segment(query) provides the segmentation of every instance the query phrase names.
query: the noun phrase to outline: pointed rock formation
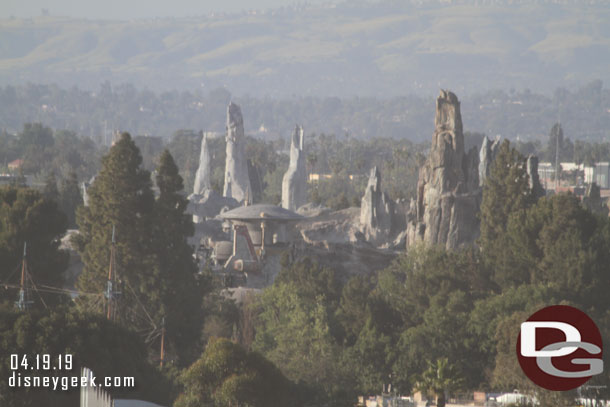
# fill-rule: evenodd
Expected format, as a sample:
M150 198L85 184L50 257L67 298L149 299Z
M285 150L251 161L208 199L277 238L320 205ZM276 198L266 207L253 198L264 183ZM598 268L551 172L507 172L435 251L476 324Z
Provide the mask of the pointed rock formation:
M196 173L193 190L193 194L198 195L203 195L205 191L211 189L211 170L210 166L211 162L210 154L208 144L208 133L204 133L202 139L200 156L198 169Z
M241 110L239 106L231 102L227 109L226 157L225 178L223 193L224 197L231 197L240 202L246 198L246 191L251 190L247 163L244 152L245 144L245 139L243 121Z
M383 192L381 188L381 175L376 166L371 171L367 187L361 202L360 220L361 226L361 230L364 235L366 240L377 245L387 242L391 235L393 223L394 211L395 213L394 203L389 197L387 193Z
M482 145L479 156L479 169L478 173L480 186L482 187L485 180L489 175L491 170L491 166L494 161L500 146L500 136L496 136L495 140L492 143L485 135Z
M283 178L282 185L282 207L294 211L303 205L307 203L307 178L304 147L304 135L303 128L297 125L293 133L290 149L290 162L289 167Z
M538 157L530 154L527 158L526 165L526 169L529 179L529 186L532 193L536 199L537 199L545 195L545 191L540 182L538 171Z
M428 159L420 170L417 192L417 198L414 206L415 212L408 215L407 238L407 247L420 241L430 244L438 244L450 249L474 242L479 232L479 222L477 218L480 203L481 191L479 187L479 161L476 148L465 154L460 104L455 94L442 89L436 105L435 126L431 150Z

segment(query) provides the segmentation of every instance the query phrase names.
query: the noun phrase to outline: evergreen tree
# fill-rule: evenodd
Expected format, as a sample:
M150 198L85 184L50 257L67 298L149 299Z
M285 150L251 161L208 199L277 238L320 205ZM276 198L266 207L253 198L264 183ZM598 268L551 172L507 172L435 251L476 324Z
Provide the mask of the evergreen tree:
M83 204L83 201L76 174L74 171L70 171L67 178L62 181L59 193L59 203L62 210L66 215L68 219L68 227L72 228L76 226L76 209Z
M59 239L66 230L66 217L58 210L56 202L45 199L40 192L32 189L12 186L0 187L0 280L9 284L19 284L19 270L23 255L24 245L27 241L27 256L28 268L33 281L38 285L47 285L55 287L61 287L63 283L63 273L67 267L68 259L67 254L59 249L60 243ZM15 290L4 290L0 297L12 303L16 300L17 294ZM47 305L58 301L58 296L41 294ZM40 299L39 295L32 296L40 306Z
M186 240L195 232L191 218L185 211L188 203L183 194L183 182L178 169L169 151L165 150L160 156L156 179L156 183L160 192L155 204L154 240L159 261L163 305L160 311L166 319L167 335L172 350L184 359L188 357L188 352L195 350L202 322L201 307L201 299L205 291L196 278L197 267L193 259L193 250Z
M507 241L506 229L510 218L514 216L524 219L526 209L534 203L535 199L529 188L529 178L527 174L524 157L518 152L505 140L502 144L484 186L480 213L481 221L481 234L479 242L486 259L493 264L493 268L495 272L495 281L500 284L513 283L518 283L523 277L508 250L509 245Z
M54 202L59 203L59 193L57 185L57 180L54 173L52 172L46 176L43 190L43 194L45 198L49 200Z
M121 283L122 296L119 315L122 320L142 329L150 329L159 321L154 321L152 307L159 305L159 273L152 235L154 197L151 187L150 173L141 168L142 158L138 149L128 133L123 133L119 139L102 159L102 168L89 189L89 205L78 209L77 218L80 234L76 240L84 265L83 271L79 277L76 287L85 292L101 294L105 291L109 266L113 232L115 227L116 243L115 247L116 271ZM94 303L85 296L78 299L85 308L89 309L96 306L101 311L100 302Z

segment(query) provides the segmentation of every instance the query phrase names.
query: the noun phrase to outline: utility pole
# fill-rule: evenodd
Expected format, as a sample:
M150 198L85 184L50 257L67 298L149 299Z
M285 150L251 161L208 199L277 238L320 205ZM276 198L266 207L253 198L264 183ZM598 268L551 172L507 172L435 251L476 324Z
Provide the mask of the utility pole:
M160 367L163 368L165 354L164 349L165 326L165 317L162 318L161 335L161 339L160 358Z
M110 255L110 260L107 284L107 287L105 295L107 299L107 319L111 321L115 321L117 310L116 299L120 292L115 291L116 274L115 265L115 227L113 224L112 237L112 241Z
M33 302L28 300L27 279L27 273L28 275L27 266L27 242L24 242L24 247L22 263L21 275L19 297L15 304L17 308L21 311L26 311Z

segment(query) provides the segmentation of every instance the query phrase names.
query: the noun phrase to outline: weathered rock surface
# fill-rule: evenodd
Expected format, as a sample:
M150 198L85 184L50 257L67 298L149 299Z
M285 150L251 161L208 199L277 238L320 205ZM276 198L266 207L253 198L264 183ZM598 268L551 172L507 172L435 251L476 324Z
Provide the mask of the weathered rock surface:
M480 186L483 186L484 181L489 175L491 170L491 166L494 161L497 154L499 150L500 144L500 136L496 136L495 140L492 142L485 136L483 140L482 146L479 155L479 169L478 173L479 181Z
M412 212L408 215L407 238L407 248L421 241L430 244L442 245L450 249L473 243L479 233L479 223L477 216L480 204L481 192L479 185L479 158L475 147L467 155L464 151L464 141L460 108L460 104L455 94L442 90L437 100L435 120L435 130L429 157L420 170L417 192L417 198Z
M536 199L541 197L545 195L545 191L540 182L538 171L538 157L534 155L528 155L526 163L526 169L529 179L529 186L533 194Z
M307 177L304 148L304 135L303 128L297 125L293 133L290 148L290 162L289 167L283 178L282 185L282 206L283 208L295 211L303 205L307 203Z
M186 212L193 215L193 222L198 223L215 217L225 210L229 210L239 206L239 202L233 198L220 196L217 192L211 189L207 189L201 194L193 194L188 197L189 203Z
M244 151L245 147L245 140L243 120L241 110L239 106L231 102L227 109L226 159L225 174L225 180L223 194L226 197L233 198L239 202L245 201L251 193L251 187L249 178L247 162Z
M328 247L328 244L346 243L364 241L364 237L358 228L359 208L348 208L338 211L323 211L319 215L305 219L295 225L295 230L306 243L315 246Z
M211 166L210 168L211 160L210 153L208 145L208 134L204 132L202 139L198 171L196 172L193 190L193 194L197 195L201 195L207 190L211 190Z
M394 213L395 212L394 203L390 198L381 188L381 175L376 166L371 171L367 187L361 202L360 220L361 230L366 240L376 245L387 243L392 233Z

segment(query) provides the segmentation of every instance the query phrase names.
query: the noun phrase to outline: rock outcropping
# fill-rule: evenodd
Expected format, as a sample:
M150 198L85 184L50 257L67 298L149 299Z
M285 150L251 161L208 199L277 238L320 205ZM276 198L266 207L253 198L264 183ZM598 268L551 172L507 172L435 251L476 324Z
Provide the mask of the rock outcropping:
M226 159L225 178L223 193L225 197L233 198L240 202L246 200L251 193L251 187L249 178L247 162L244 154L245 144L245 140L243 120L241 110L239 106L231 102L227 109Z
M436 104L435 127L432 145L427 161L420 170L417 192L417 199L408 216L407 235L407 248L419 241L445 246L450 249L474 242L479 233L479 223L477 216L480 204L481 190L479 186L479 155L476 148L472 148L466 155L464 151L464 140L459 102L455 94L442 90Z
M386 192L382 191L381 186L381 175L376 166L371 171L367 187L361 202L360 220L361 230L366 240L376 245L387 242L391 235L392 231L394 212L395 212L394 203Z
M304 135L303 128L297 125L292 136L290 151L290 162L289 167L283 178L282 185L282 207L286 209L294 211L303 205L307 203L307 177L304 148Z
M481 188L486 178L490 175L491 167L499 150L500 144L500 136L496 136L495 140L492 142L485 136L483 140L482 146L479 155L479 173L478 175Z
M538 171L538 157L534 155L528 155L526 163L526 169L529 179L529 186L532 193L536 199L537 199L545 195L545 191L540 182Z
M208 144L208 134L204 132L202 139L200 156L198 169L196 173L193 190L193 194L198 195L202 195L207 190L211 190L211 170L210 166L211 162L210 154Z

